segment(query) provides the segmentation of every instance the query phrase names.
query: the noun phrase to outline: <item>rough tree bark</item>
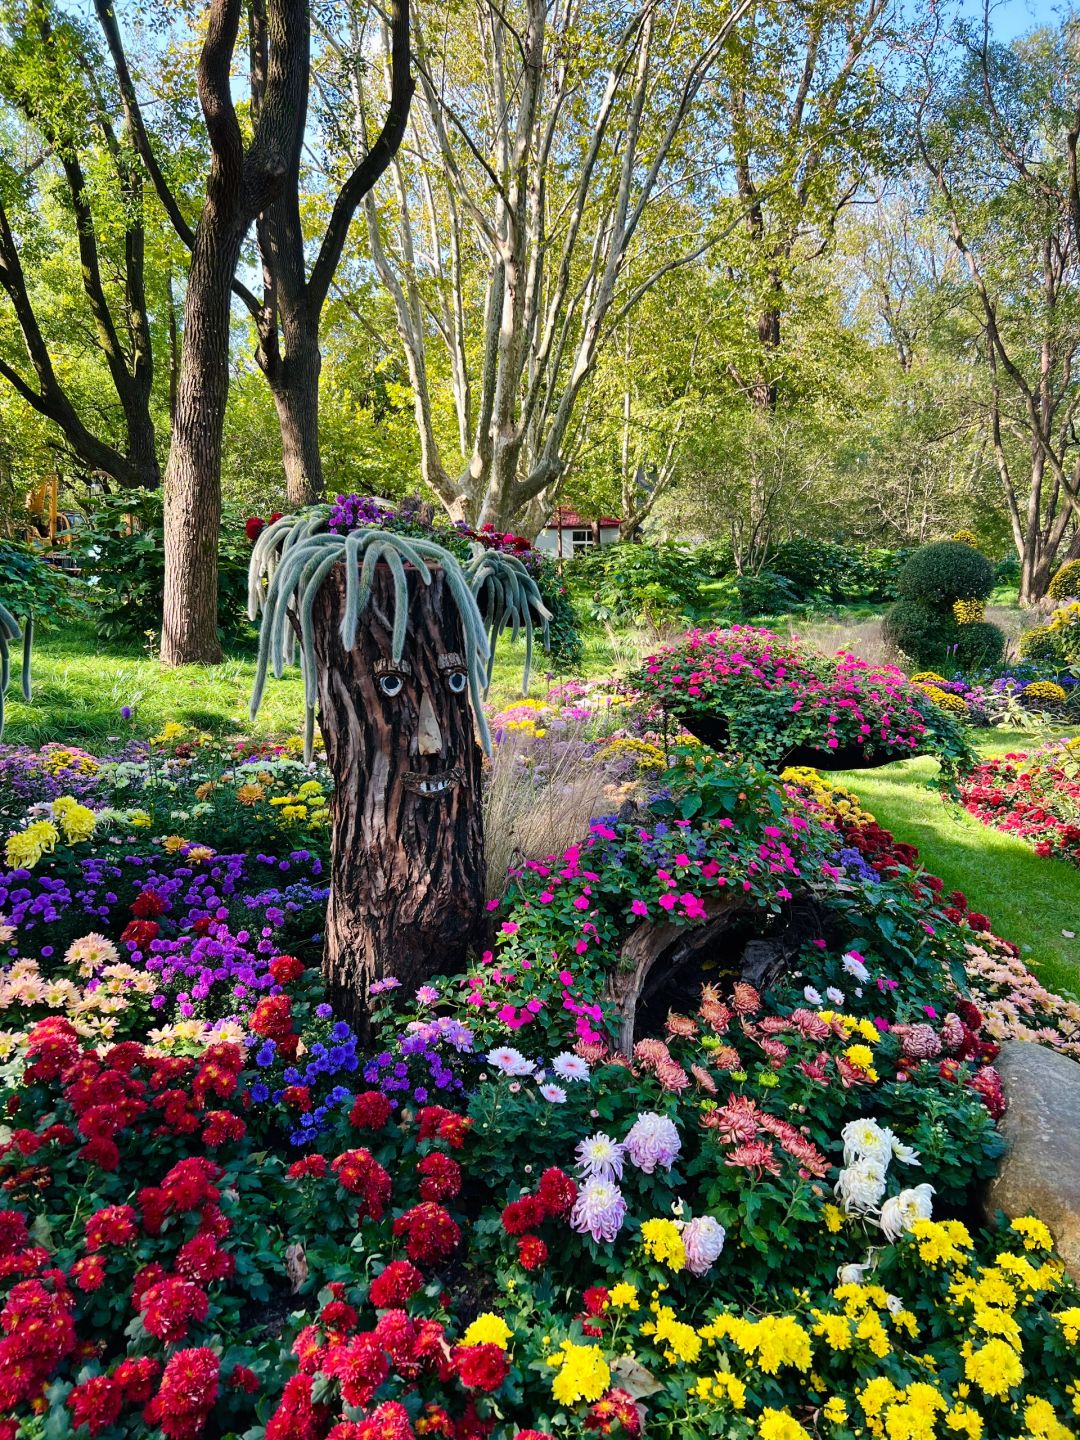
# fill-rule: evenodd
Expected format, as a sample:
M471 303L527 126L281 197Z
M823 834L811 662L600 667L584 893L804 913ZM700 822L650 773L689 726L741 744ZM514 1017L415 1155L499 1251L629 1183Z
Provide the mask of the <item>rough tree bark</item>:
M371 982L392 975L412 989L435 973L454 973L483 942L485 933L483 835L481 813L481 751L475 736L464 671L464 642L457 609L448 596L444 574L435 568L429 587L409 568L408 629L401 663L392 662L393 581L388 567L379 567L370 603L354 649L346 652L339 636L345 596L344 568L339 566L319 589L314 611L320 724L334 781L332 878L325 937L324 974L334 1012L364 1025Z
M324 489L319 440L319 384L321 365L319 335L322 312L358 206L391 162L404 138L414 86L410 68L408 0L393 0L390 7L391 81L386 117L382 129L339 191L310 275L307 271L308 244L305 238L300 209L301 179L298 153L279 198L259 220L257 232L264 277L264 296L255 318L259 339L255 357L272 391L281 431L287 505L292 509L319 500Z
M254 219L278 196L302 144L307 102L310 44L307 0L254 0L250 7L252 137L246 148L230 89L230 72L241 12L240 0L213 0L198 72L198 90L212 150L204 204L194 241L186 295L184 333L172 440L165 478L165 568L161 658L165 664L221 661L217 628L217 549L221 507L220 474L223 426L228 388L228 349L231 290L244 238Z

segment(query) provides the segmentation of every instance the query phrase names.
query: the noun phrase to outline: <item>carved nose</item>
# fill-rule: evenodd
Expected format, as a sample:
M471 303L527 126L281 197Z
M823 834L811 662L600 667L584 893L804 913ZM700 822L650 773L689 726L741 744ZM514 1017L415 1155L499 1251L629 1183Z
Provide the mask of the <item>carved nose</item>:
M429 756L443 754L443 740L440 727L432 704L426 689L422 695L419 715L418 746L419 754Z

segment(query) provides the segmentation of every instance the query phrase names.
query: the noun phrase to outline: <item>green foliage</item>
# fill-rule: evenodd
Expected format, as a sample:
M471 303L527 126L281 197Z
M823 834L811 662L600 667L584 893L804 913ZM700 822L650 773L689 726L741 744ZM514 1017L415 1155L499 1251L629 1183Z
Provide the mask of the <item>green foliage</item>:
M5 714L4 709L4 697L10 680L10 659L9 642L22 641L22 656L21 679L22 691L25 699L31 699L30 676L30 653L32 641L32 621L28 615L25 620L24 629L21 633L15 617L0 603L0 738L3 734Z
M51 624L86 612L86 605L81 584L77 579L46 563L39 552L29 546L0 540L0 593L8 610L17 615L33 615L36 624Z
M100 637L110 641L139 641L160 629L164 586L163 499L160 491L132 491L103 497L94 504L87 531L79 535L83 572L88 578L95 604L95 625ZM218 627L224 641L233 641L247 631L243 609L247 588L247 563L249 550L243 536L241 512L228 505L224 507L218 552L219 578Z
M1004 655L1006 639L1002 630L991 622L982 621L959 625L950 649L956 663L964 672L1000 665Z
M945 663L949 650L959 628L951 614L938 612L917 601L900 600L890 608L883 620L883 637L887 645L903 654L921 668Z
M1080 558L1064 562L1051 580L1047 592L1049 598L1056 601L1063 601L1080 596Z
M1021 634L1018 645L1019 654L1022 659L1056 661L1061 659L1060 648L1056 634L1047 626L1035 626Z
M739 576L736 582L742 612L745 617L766 616L786 613L801 607L802 597L789 578L770 569L766 569L755 575L748 574Z
M647 544L620 542L574 558L568 568L571 581L592 591L591 612L598 620L627 620L640 624L659 625L680 617L693 618L700 601L700 588L707 575L697 566L695 553L680 545L667 543Z
M985 600L992 590L994 582L994 567L985 557L967 544L949 540L923 546L912 554L901 569L897 582L897 593L904 599L918 601L936 611L946 610L958 599Z

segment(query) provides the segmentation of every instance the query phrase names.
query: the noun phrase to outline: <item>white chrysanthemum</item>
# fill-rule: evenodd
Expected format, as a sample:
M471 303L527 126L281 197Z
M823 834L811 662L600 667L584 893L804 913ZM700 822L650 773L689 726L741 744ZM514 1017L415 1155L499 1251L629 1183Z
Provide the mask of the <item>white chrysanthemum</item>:
M653 1112L644 1112L639 1115L625 1138L624 1144L627 1154L634 1165L645 1173L653 1174L658 1165L666 1170L670 1170L681 1149L681 1141L676 1127L669 1117Z
M623 1172L625 1151L623 1146L601 1131L579 1142L576 1148L576 1157L580 1174L588 1178L601 1178L607 1180L621 1179Z
M920 1166L919 1154L911 1147L900 1141L890 1127L882 1127L882 1132L887 1138L890 1144L892 1157L904 1164Z
M887 1168L893 1152L894 1137L891 1132L882 1127L872 1118L861 1117L846 1124L841 1133L844 1146L844 1164L849 1165L858 1160L873 1159L883 1171Z
M826 990L826 997L832 1004L842 1006L845 1002L845 993L835 986L829 986Z
M550 1103L557 1104L565 1103L567 1096L566 1091L561 1087L553 1083L546 1083L539 1086L539 1092L542 1097Z
M842 1200L846 1213L868 1213L875 1210L881 1201L886 1189L886 1175L884 1167L875 1159L867 1157L856 1160L840 1171L835 1187L835 1194Z
M811 985L804 986L803 995L808 1003L816 1007L820 1008L823 1002L821 994Z
M861 957L855 952L847 952L842 958L842 964L844 971L852 976L861 984L865 984L869 978L869 972Z
M527 1060L522 1053L513 1047L504 1046L497 1048L488 1054L487 1058L489 1062L505 1075L518 1076L526 1076L532 1074L534 1067L533 1063Z
M870 1264L861 1264L849 1263L839 1268L837 1272L839 1283L843 1285L862 1285L865 1274L871 1269Z
M553 1071L562 1079L573 1082L589 1080L591 1072L588 1064L582 1057L566 1050L555 1056L551 1062Z
M879 1224L889 1241L895 1241L904 1233L910 1231L917 1220L932 1218L933 1185L925 1183L905 1190L887 1200L882 1207Z

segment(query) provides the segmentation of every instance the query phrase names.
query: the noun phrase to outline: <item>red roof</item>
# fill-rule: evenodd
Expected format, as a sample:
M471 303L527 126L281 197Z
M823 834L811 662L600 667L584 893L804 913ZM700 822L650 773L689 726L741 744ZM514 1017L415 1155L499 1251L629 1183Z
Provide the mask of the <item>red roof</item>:
M592 528L593 524L597 522L590 518L582 517L572 509L559 507L553 512L548 522L547 528L562 529ZM605 516L600 516L598 522L601 526L606 527L618 526L622 523L619 517Z

